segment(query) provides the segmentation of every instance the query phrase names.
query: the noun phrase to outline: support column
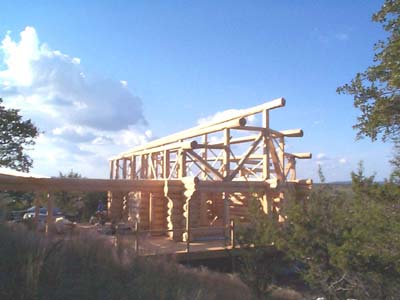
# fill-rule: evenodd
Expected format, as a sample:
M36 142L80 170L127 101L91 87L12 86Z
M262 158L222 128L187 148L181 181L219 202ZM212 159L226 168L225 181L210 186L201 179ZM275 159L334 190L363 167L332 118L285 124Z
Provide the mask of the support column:
M183 234L186 223L185 224L184 211L184 188L183 184L181 185L171 185L167 180L164 187L164 194L168 201L167 206L168 210L167 221L167 226L168 230L174 230L167 233L171 239L175 241L183 241Z
M264 132L263 141L263 180L267 180L270 179L270 171L269 142L270 136L269 138L269 133L270 132L266 131ZM261 202L262 207L265 214L271 213L271 211L268 206L272 204L273 203L268 203L269 199L267 193L265 192L262 197ZM264 110L262 114L263 118L262 128L263 127L269 130L269 110Z
M39 197L38 193L35 193L34 196L35 197L34 200L35 211L34 220L34 226L37 230L38 227L39 221L40 208L39 203Z
M178 156L179 161L179 165L178 178L182 178L186 176L186 154L185 150L180 149L179 152L179 158Z
M53 195L52 193L48 193L47 196L47 213L46 222L47 220L46 227L46 234L47 234L51 233L54 227L53 208L54 207L53 202Z
M114 179L114 167L115 165L114 160L110 160L110 179Z
M139 222L140 218L139 214L140 204L140 197L138 197L139 192L129 192L127 198L128 196L128 222L129 222L134 225L134 228Z
M124 193L120 192L113 191L109 191L108 194L108 211L110 220L114 222L117 222L121 220L123 215L123 203Z
M169 178L170 174L170 151L168 150L164 150L163 157L163 177L166 181Z
M199 227L200 223L200 196L198 192L197 193L197 188L198 178L185 178L184 183L184 194L183 192L185 198L183 208L183 215L185 219L185 233L183 236L183 241L192 241L194 237L192 234L192 229ZM196 233L200 233L197 230Z
M139 228L143 230L148 230L150 227L150 200L150 193L148 192L140 192L140 199L139 218L140 220L139 224Z
M224 131L224 145L225 147L223 160L224 170L224 179L226 179L229 177L230 173L230 129L226 128Z
M154 192L150 193L150 230L161 231L157 232L152 233L152 235L166 235L166 232L161 232L168 228L167 223L167 204L168 200L164 197L164 193L162 191L158 192Z

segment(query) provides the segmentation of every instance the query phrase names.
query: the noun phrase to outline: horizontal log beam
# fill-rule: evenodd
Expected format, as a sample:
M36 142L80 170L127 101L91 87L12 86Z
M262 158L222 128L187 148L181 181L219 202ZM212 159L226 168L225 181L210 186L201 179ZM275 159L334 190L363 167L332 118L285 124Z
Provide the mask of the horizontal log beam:
M238 182L240 181L223 182L225 181L201 181L195 186L199 192L228 192L232 193L239 192L260 192L264 193L270 188L270 184L268 182L246 181Z
M133 154L131 154L131 156L135 156L147 154L157 153L162 152L168 150L170 151L182 149L191 149L196 148L198 144L197 141L187 141L183 142L177 142L165 145L158 147L151 148L138 151ZM117 158L113 158L110 160L120 159L124 159L120 157L115 157ZM125 159L128 156L124 156Z
M283 136L288 137L303 137L304 133L302 129L290 129L292 130L287 130L279 131Z
M152 148L157 147L176 142L180 140L188 139L202 135L219 131L228 128L238 127L238 128L242 127L246 125L246 117L269 110L285 106L286 102L284 98L279 98L272 101L247 109L243 110L235 116L228 117L214 122L207 123L182 131L137 147L127 152L122 153L119 157L128 157L136 152Z
M285 153L285 156L292 157L299 159L311 159L312 157L312 153L308 152L304 152L306 153Z
M286 180L286 183L292 184L305 185L311 185L313 184L313 180L311 179L298 179L296 180Z
M206 127L200 126L201 127L196 127L183 131L170 135L160 139L155 140L141 146L136 147L129 151L123 153L117 157L113 158L114 159L125 157L129 157L144 150L150 150L154 148L177 142L181 140L189 139L203 135L220 131L226 128L241 127L245 126L246 122L246 118L236 118L236 119Z
M50 192L59 191L93 192L104 191L119 191L123 192L152 190L160 189L162 190L164 186L164 180L114 180L106 179L64 178L43 178L25 177L6 175L0 174L0 190L5 191L31 191L35 192L46 191ZM171 180L168 184L172 185L174 184Z
M241 143L250 142L256 140L258 137L258 135L250 135L252 136L248 136L232 139L230 139L229 143L232 144L237 144ZM210 146L222 146L225 144L222 142L218 142L214 143L210 143L206 145L211 148Z

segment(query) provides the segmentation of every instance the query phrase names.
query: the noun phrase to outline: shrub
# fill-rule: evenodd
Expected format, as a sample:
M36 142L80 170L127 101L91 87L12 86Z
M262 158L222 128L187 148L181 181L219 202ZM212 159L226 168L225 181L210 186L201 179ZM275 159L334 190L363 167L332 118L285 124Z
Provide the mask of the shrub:
M46 239L39 235L16 226L11 227L0 224L0 239L7 242L0 245L0 299L38 299L43 300L50 299L54 300L61 299L116 299L120 300L139 299L250 299L251 295L249 288L236 277L231 275L215 273L204 269L189 269L172 262L151 258L136 257L126 249L118 252L109 241L89 236L70 237L65 239Z
M373 177L364 177L361 164L359 172L352 174L353 194L344 193L328 185L324 185L312 192L308 200L304 202L294 198L286 202L284 212L287 216L287 221L281 226L268 217L260 217L253 222L255 244L272 243L280 250L285 252L290 258L299 262L299 270L303 278L311 287L325 295L329 299L345 299L349 298L364 299L397 299L400 292L400 188L395 182L375 183Z

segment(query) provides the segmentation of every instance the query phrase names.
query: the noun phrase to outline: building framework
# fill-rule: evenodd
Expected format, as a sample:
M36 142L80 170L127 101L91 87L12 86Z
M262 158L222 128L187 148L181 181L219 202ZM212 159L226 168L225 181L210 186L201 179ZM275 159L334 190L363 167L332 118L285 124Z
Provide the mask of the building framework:
M311 188L312 181L308 179L301 180L296 178L296 159L311 159L311 153L290 153L285 150L286 138L302 137L304 132L300 129L278 131L270 128L270 111L285 106L285 98L278 99L241 111L235 115L189 129L148 143L125 152L110 160L110 180L135 182L136 187L128 192L114 189L108 191L108 203L109 215L114 222L123 221L134 223L142 230L148 230L154 235L168 235L175 241L187 240L191 241L224 238L229 234L228 228L231 221L247 222L251 217L250 208L252 202L259 203L264 213L282 222L286 218L281 212L281 206L289 190L301 193Z

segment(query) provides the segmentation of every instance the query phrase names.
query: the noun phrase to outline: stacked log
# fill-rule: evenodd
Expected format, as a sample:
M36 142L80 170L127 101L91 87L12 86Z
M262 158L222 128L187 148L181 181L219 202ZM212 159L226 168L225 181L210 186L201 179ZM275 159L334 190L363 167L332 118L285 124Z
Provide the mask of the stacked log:
M223 193L213 193L213 206L214 214L217 218L222 220L224 216L224 200Z
M139 216L140 204L140 192L130 192L128 195L128 222L135 224L139 223L140 218L139 220L140 214Z
M110 191L108 193L108 209L109 217L112 222L118 222L122 217L123 199L124 193L120 192Z
M191 226L190 241L220 239L224 237L223 218L224 202L223 204L222 193L204 192L194 192L190 200L190 222Z
M144 230L148 230L150 227L150 214L149 216L150 210L150 193L148 192L140 192L138 196L139 196L140 200L139 199L140 204L139 211L139 229Z
M168 230L174 230L168 233L170 238L175 241L182 241L182 236L185 229L185 220L183 216L183 212L184 200L183 190L179 191L169 191L166 196L167 200L167 209L168 207L167 216L167 226Z
M168 228L167 223L167 200L161 191L158 193L150 193L150 229L156 231L151 233L153 235L166 235L165 230Z
M122 202L122 218L121 218L123 222L127 222L129 218L129 197L128 193L124 193L123 195Z
M255 201L256 199L255 196L254 196L249 193L235 193L230 195L230 215L231 219L236 219L242 221L247 221L249 218L249 200L251 201L253 197Z
M212 192L206 193L206 195L207 201L206 199L207 208L207 216L209 223L209 225L212 225L217 219L221 219L223 216L224 206L222 197L222 193Z
M191 240L190 234L190 230L193 226L193 225L196 221L192 219L193 214L192 209L193 205L192 204L192 196L194 192L193 190L185 190L184 195L184 199L185 199L183 207L183 214L184 222L186 230L183 235L183 240L186 241Z

